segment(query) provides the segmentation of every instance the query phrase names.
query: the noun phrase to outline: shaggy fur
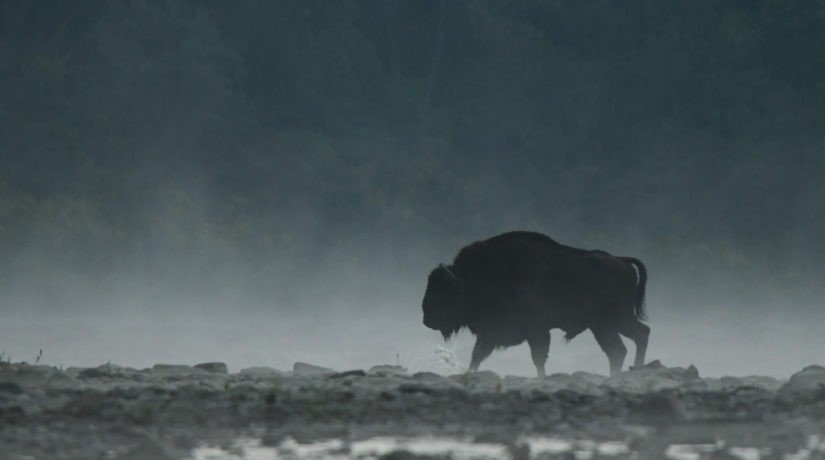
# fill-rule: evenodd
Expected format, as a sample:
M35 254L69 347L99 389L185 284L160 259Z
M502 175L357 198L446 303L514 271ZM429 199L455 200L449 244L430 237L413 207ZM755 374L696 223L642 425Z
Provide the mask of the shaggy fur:
M470 370L475 371L480 363L496 348L514 346L527 340L539 375L543 376L550 340L549 330L556 328L563 330L569 340L589 328L609 358L611 375L620 371L626 352L618 333L626 336L636 343L635 366L643 365L649 331L649 327L639 321L645 319L644 300L647 272L642 262L634 258L613 256L604 251L579 249L563 245L542 234L530 232L510 232L465 246L457 255L452 265L436 267L430 274L422 306L425 326L440 331L446 340L466 326L477 338Z

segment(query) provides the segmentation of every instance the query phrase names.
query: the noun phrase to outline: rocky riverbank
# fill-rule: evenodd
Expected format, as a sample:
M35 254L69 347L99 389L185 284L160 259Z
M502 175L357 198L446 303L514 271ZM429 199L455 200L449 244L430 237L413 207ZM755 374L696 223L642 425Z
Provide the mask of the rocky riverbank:
M254 458L675 458L825 458L825 368L811 365L785 381L763 376L702 378L695 367L666 367L655 361L645 367L610 378L582 372L552 375L545 379L501 376L489 371L448 376L431 373L410 373L398 366L381 365L367 370L336 371L298 362L290 372L255 366L231 374L223 363L206 363L193 366L159 364L142 370L108 364L97 367L59 369L51 366L4 363L0 368L0 459L161 459Z

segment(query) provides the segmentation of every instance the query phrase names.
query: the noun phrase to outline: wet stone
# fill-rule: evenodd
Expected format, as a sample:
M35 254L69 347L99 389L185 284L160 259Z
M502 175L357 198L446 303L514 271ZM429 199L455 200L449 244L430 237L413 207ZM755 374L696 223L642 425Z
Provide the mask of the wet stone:
M602 384L606 388L636 393L651 392L656 392L664 390L690 387L696 389L700 389L706 386L705 382L700 379L698 371L692 364L686 368L678 367L668 368L661 365L657 360L644 367L612 376Z
M665 369L665 367L660 360L655 360L641 366L631 366L630 370L634 371L645 370L652 370Z
M293 374L303 376L322 376L336 373L331 369L302 362L296 362L293 366Z
M118 456L118 460L143 460L147 459L160 460L176 460L177 456L170 452L170 449L154 439L147 437L134 446L122 455Z
M445 376L431 372L417 372L412 375L412 379L427 381L441 381L445 380Z
M226 364L221 362L208 362L194 365L195 368L204 370L210 373L219 374L228 374L228 369Z
M825 367L818 365L811 365L806 367L802 370L792 375L787 383L782 388L782 392L805 391L809 391L813 390L820 391L825 390Z
M86 368L88 369L83 369L78 372L78 377L82 379L101 378L109 375L109 373L99 368Z
M353 370L336 373L329 375L328 378L333 379L337 379L349 377L362 377L366 376L366 371L360 370Z
M173 375L176 374L202 374L207 372L201 369L197 369L191 366L185 365L163 364L156 364L151 368L152 373Z
M492 371L487 370L483 371L469 373L467 375L468 381L473 381L489 383L497 383L501 380L498 374Z
M373 375L403 376L407 375L407 369L402 366L394 365L377 365L372 367L368 370L368 374Z
M400 393L404 394L419 393L426 394L430 394L435 392L435 388L431 386L414 383L405 383L400 385L398 389Z
M449 379L455 381L465 384L496 383L494 384L500 383L501 379L495 372L487 370L483 371L471 372L460 374L456 374L449 376Z
M55 375L64 373L51 366L43 365L29 365L21 363L22 364L11 364L0 368L0 381L4 381L13 382L24 387L38 387L47 384L51 378Z
M396 450L380 456L380 460L435 460L441 458L441 456L435 456L420 454L413 453L406 450Z
M91 416L100 414L104 406L106 398L104 394L100 393L91 393L89 394L83 394L73 399L63 406L63 412L68 415L77 416Z
M22 394L24 390L21 386L16 383L12 382L0 382L0 393L13 394Z
M246 368L242 369L238 374L239 376L257 378L265 379L272 378L280 377L284 375L284 372L274 369L274 368L258 366L259 367L254 367Z
M764 376L753 376L739 377L725 376L718 379L704 379L709 389L719 391L734 391L740 388L756 388L767 391L778 391L784 383L775 378Z
M685 416L683 405L673 396L668 394L661 393L657 394L644 395L640 400L630 404L631 413L635 416L646 421L669 420L683 419Z

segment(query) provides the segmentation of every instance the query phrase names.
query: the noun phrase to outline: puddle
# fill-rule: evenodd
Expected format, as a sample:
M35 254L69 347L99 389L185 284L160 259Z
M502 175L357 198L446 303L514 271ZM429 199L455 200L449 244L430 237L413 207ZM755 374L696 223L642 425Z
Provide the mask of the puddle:
M509 447L500 443L478 443L468 439L462 439L442 437L376 437L347 444L340 440L328 440L302 444L289 437L276 447L263 447L258 439L240 438L227 448L205 445L192 450L190 460L218 460L327 459L376 459L393 452L404 452L415 455L439 457L448 457L455 460L471 460L504 459L513 457ZM588 459L597 455L601 457L616 456L629 453L630 449L624 442L616 441L603 442L568 440L549 437L527 437L519 440L515 445L527 447L530 458L568 453L572 453L576 459Z
M402 452L415 455L438 457L448 457L455 460L478 460L515 458L509 446L499 443L478 443L468 439L441 437L391 437L387 436L366 439L349 443L336 439L301 444L289 437L276 446L262 446L261 441L253 438L239 438L227 447L217 447L206 444L194 449L186 460L276 460L349 459L362 460L376 459L394 452ZM624 441L607 441L577 440L554 437L534 437L521 437L514 445L521 447L518 458L524 458L525 452L530 459L567 455L578 460L611 457L624 458L628 456L638 457ZM771 449L739 446L727 446L722 440L715 443L679 444L669 444L662 453L662 457L673 460L697 460L715 457L721 454L728 458L747 460L757 460L767 458L776 458ZM816 436L811 436L806 445L794 453L782 457L787 460L806 460L825 453L825 441Z

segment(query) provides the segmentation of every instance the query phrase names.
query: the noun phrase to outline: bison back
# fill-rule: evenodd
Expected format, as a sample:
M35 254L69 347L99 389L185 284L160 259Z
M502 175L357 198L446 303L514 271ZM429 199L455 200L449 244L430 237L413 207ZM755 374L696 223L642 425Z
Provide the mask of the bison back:
M522 324L526 327L536 326L563 329L571 337L586 329L594 320L615 321L620 309L609 306L618 298L633 298L635 286L635 271L621 260L603 251L592 251L565 246L542 234L531 232L510 232L471 244L462 249L454 260L455 271L464 282L478 320L508 324Z

